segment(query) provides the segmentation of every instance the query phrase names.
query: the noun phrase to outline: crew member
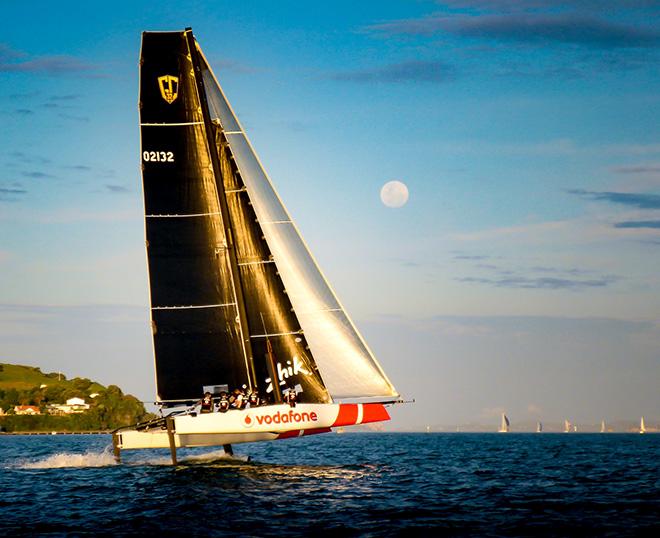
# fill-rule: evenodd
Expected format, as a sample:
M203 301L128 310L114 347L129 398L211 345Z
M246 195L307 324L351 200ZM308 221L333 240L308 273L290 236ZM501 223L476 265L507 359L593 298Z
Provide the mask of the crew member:
M285 393L284 398L284 402L290 405L290 407L295 407L296 405L297 395L295 389L296 388L289 388L289 390Z
M222 413L224 413L228 411L230 406L228 395L226 392L222 392L218 404L218 411Z
M239 389L235 389L233 393L233 402L231 403L231 407L235 409L242 409L244 406L244 396L243 391Z
M248 406L251 407L255 407L259 406L261 402L259 396L258 391L256 388L249 394L248 399Z
M201 401L201 405L200 412L201 414L210 413L213 411L213 401L212 394L206 391Z

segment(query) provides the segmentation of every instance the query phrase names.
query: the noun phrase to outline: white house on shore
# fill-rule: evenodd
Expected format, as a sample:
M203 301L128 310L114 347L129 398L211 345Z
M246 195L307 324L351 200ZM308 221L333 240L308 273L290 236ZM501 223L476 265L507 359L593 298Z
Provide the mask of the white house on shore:
M38 406L24 405L18 405L14 407L14 411L16 415L37 415L41 414Z
M90 409L90 405L86 403L84 399L75 397L67 400L65 404L52 404L48 406L49 414L67 414L82 413Z

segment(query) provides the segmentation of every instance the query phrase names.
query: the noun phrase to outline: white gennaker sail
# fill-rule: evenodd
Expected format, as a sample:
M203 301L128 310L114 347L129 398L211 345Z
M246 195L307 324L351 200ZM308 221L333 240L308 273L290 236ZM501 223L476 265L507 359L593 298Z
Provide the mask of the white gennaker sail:
M153 341L158 401L163 408L187 407L188 411L140 427L118 431L114 438L116 451L127 448L201 446L267 440L328 431L330 427L389 420L384 404L398 401L399 396L328 283L268 177L190 29L179 32L144 32L140 62L140 112L142 169ZM270 405L201 415L188 412L208 389L213 396L242 387L258 394ZM282 390L295 390L299 398L295 409L283 404Z

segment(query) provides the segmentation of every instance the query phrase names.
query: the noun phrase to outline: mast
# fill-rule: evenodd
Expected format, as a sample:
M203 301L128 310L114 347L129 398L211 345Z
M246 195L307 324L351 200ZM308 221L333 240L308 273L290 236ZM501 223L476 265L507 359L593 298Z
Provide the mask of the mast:
M227 250L230 267L230 275L236 299L241 337L248 370L248 378L250 389L257 388L257 382L244 297L239 274L238 262L233 237L234 237L218 155L215 149L216 129L210 117L206 92L203 81L199 57L191 28L186 28L185 33L189 51L194 71L194 77L200 102L210 157L217 188L222 220L227 240Z

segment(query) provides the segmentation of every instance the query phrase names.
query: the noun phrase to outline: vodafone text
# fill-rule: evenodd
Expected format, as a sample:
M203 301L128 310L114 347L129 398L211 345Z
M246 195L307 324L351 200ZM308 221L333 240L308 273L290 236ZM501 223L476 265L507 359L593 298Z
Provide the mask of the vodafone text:
M269 415L257 416L255 417L259 425L266 424L273 424L287 423L311 421L317 421L319 416L314 412L296 412L290 409L287 414L279 411L273 415Z

